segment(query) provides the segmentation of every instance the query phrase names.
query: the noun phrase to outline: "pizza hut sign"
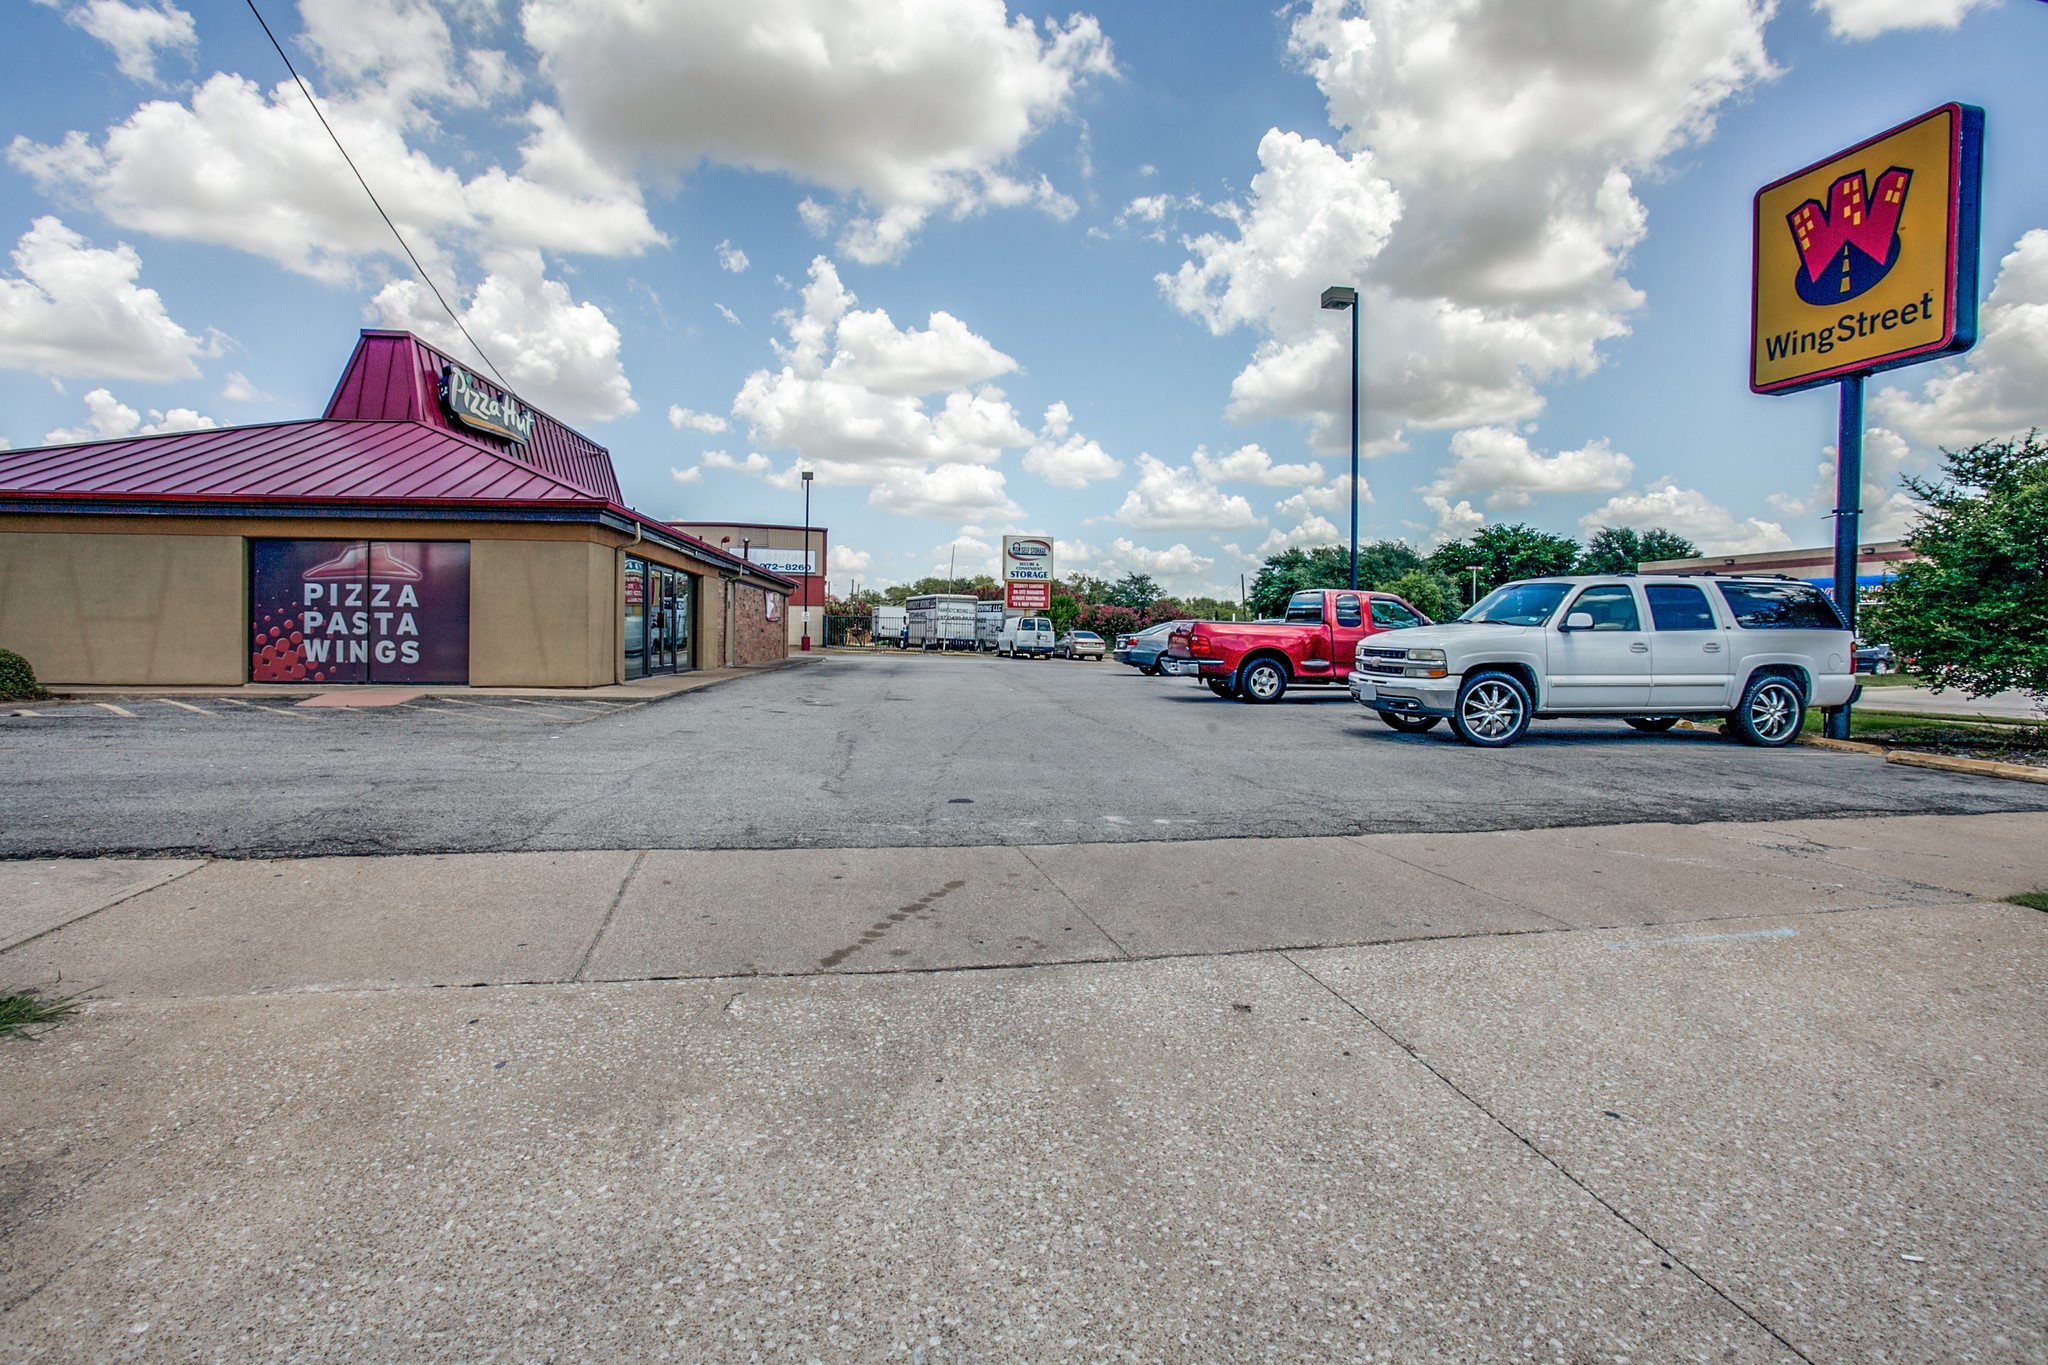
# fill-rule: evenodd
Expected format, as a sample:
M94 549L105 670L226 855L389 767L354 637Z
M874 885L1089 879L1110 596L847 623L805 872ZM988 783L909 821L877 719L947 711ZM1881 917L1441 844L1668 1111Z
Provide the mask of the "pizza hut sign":
M449 365L444 371L439 393L451 419L464 427L523 445L530 439L534 420L531 411L521 406L508 394L500 394L460 367Z

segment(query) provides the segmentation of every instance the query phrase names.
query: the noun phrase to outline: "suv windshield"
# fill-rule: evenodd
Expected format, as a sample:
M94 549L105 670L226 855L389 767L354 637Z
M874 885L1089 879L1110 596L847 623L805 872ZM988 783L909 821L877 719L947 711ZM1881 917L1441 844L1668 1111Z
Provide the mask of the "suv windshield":
M1541 626L1550 618L1570 589L1570 584L1550 582L1523 582L1509 584L1497 589L1457 618L1458 622L1504 624L1518 626Z

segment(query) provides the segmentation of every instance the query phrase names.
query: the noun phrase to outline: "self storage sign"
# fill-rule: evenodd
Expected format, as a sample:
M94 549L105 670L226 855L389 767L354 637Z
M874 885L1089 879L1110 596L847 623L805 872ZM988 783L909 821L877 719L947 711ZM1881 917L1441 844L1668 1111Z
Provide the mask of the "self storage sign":
M1976 336L1978 210L1983 114L1971 106L1950 103L1762 188L1754 198L1751 388L1758 393L1781 393L1816 386L1844 375L1884 370L1970 348Z
M1051 538L1036 536L1013 536L1003 537L1003 559L1004 579L1005 583L1052 583L1054 576L1054 547Z

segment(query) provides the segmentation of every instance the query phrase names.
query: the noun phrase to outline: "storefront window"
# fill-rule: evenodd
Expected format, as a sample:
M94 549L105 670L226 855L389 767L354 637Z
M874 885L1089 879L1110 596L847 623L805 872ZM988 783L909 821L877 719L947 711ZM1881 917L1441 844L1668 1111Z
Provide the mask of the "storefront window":
M646 677L648 670L648 650L647 565L643 560L625 558L623 585L625 677L630 678Z
M465 542L403 542L259 539L250 541L252 640L250 679L255 682L379 683L467 683L468 677L469 613L469 544Z

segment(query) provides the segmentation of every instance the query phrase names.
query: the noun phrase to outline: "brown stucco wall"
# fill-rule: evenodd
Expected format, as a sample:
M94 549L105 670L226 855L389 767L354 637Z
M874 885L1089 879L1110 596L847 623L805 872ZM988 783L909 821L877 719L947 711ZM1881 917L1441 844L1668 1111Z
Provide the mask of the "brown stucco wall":
M770 621L766 617L767 590L741 583L736 586L736 664L749 664L767 662L788 657L789 645L785 620ZM786 615L786 598L780 603Z
M619 649L617 555L611 547L594 543L477 538L471 542L470 601L470 684L477 686L594 686L612 683Z
M479 686L597 686L612 683L623 671L621 564L625 552L696 574L695 666L712 669L727 664L723 585L718 564L605 528L581 525L364 519L99 516L0 513L0 645L25 655L45 682L66 685L237 685L247 681L247 538L459 540L471 543L470 682ZM738 612L732 653L754 663L788 651L764 619L763 587L737 583L749 604Z
M236 684L246 680L248 665L245 552L241 535L222 535L216 534L82 534L64 531L0 533L0 644L24 656L45 684Z

